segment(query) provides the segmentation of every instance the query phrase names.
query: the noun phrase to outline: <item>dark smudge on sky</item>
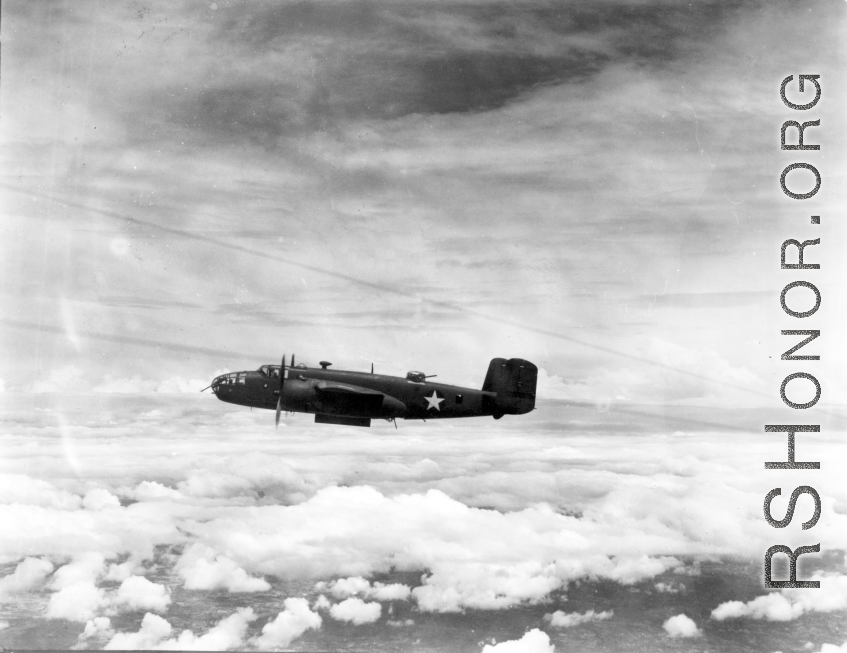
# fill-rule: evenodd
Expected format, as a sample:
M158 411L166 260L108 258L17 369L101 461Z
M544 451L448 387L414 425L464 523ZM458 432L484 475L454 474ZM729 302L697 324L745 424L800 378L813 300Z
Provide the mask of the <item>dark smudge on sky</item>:
M737 8L737 3L633 5L628 3L535 4L513 3L418 4L361 2L331 4L306 2L290 4L236 5L223 10L212 38L228 45L220 53L228 57L227 47L259 62L269 53L309 47L308 69L294 72L257 64L244 79L207 79L197 97L171 115L174 120L222 138L248 137L263 143L306 130L331 128L339 121L357 119L393 119L407 115L476 112L495 109L539 86L586 80L611 63L626 61L636 66L662 67L696 52L699 44L709 40Z

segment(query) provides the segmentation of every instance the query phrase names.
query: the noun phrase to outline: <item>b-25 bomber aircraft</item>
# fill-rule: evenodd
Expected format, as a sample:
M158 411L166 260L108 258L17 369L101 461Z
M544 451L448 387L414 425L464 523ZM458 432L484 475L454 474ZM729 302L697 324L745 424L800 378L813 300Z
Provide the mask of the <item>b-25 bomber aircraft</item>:
M316 423L369 427L372 419L385 419L396 424L396 419L426 419L490 416L498 420L505 415L526 414L535 408L537 366L520 358L492 359L481 390L432 382L427 379L434 377L415 371L408 372L405 378L378 374L355 371L330 370L330 362L320 361L320 368L310 368L302 364L295 365L293 355L289 366L284 355L280 366L263 364L257 371L246 371L226 374L216 377L210 386L218 399L230 403L258 408L275 409L277 427L282 411L314 414Z

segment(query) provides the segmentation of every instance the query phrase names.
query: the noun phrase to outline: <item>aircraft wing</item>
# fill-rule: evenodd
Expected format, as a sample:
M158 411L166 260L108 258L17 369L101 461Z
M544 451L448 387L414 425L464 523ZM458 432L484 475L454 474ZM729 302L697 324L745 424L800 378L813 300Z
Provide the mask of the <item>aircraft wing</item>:
M332 382L321 381L315 387L317 396L325 411L340 414L368 414L380 409L383 405L384 394L378 391L358 386Z
M381 397L384 396L381 392L363 387L333 382L321 381L315 386L317 390L322 393L342 395L344 394L351 395L360 395L365 396L370 395L372 396L377 395Z

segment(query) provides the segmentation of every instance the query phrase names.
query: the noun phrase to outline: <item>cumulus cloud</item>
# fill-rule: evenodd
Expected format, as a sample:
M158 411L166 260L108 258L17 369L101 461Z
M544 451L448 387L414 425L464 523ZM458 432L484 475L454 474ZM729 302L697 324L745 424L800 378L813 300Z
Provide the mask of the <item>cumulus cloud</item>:
M93 619L110 604L103 589L96 587L93 582L82 581L66 586L51 595L47 605L46 617L54 619L64 619L72 621L86 622Z
M97 617L87 621L83 632L78 636L78 645L86 645L91 640L100 639L107 640L112 638L115 634L110 621L109 617Z
M114 598L114 605L120 609L129 611L142 610L151 610L155 612L162 612L166 611L171 602L170 592L165 586L150 581L142 576L131 576L122 582Z
M411 587L400 583L384 584L377 581L367 593L367 597L379 601L404 601L409 599L411 595Z
M3 630L9 628L10 626L9 622L4 620L0 620L0 630Z
M81 501L80 497L65 490L59 489L47 481L36 479L24 474L0 474L0 504L19 504L40 506L60 510L73 510L79 508Z
M609 578L623 584L632 584L661 573L680 564L677 558L666 556L652 558L648 556L611 558L607 556L593 554L574 558L562 558L543 564L539 561L527 561L520 564L504 566L492 564L467 563L460 565L446 562L438 565L433 572L425 577L422 585L413 589L412 593L422 610L437 612L459 612L465 607L480 609L503 609L523 602L541 603L555 590L565 585L568 580L586 576Z
M82 502L84 508L88 510L101 510L112 507L120 507L120 499L103 488L95 488L86 493Z
M314 493L314 489L302 476L281 458L268 456L256 451L219 458L214 464L205 466L201 469L192 469L186 474L187 478L177 484L177 490L184 496L200 498L227 498L235 495L250 497L259 502L271 504L290 504L302 502Z
M377 581L372 585L368 580L361 577L350 577L334 581L328 588L332 595L336 598L345 598L357 595L379 601L399 601L408 600L411 595L411 587L400 583L384 584Z
M847 640L841 646L825 643L823 644L821 648L817 653L847 653Z
M330 614L335 620L348 622L357 625L376 622L380 618L382 609L380 604L376 602L366 602L356 597L352 597L330 607Z
M15 600L17 594L30 591L41 587L54 569L53 565L49 560L37 558L27 557L16 566L14 572L0 579L0 603Z
M359 594L363 594L367 592L371 586L369 581L361 577L348 577L350 578L338 579L330 585L329 589L333 596L337 598L344 598Z
M235 613L221 620L203 635L196 635L189 629L183 630L177 637L169 638L173 631L171 624L163 618L151 613L145 614L139 630L135 632L114 634L104 648L110 650L134 649L183 650L228 650L244 646L249 623L255 620L256 616L251 608L238 608ZM94 621L91 627L92 638L109 632L107 624Z
M287 598L284 602L284 611L280 612L275 619L264 626L261 635L253 639L252 643L257 647L264 650L269 649L285 648L310 629L319 630L322 624L322 620L319 614L310 610L306 599L300 598Z
M190 630L183 630L178 637L161 642L156 646L161 649L209 651L216 650L228 650L243 647L249 624L257 618L251 608L239 608L235 613L223 619L206 633L200 636L196 635Z
M203 590L226 589L231 593L252 592L262 592L270 590L270 584L262 578L251 577L231 559L222 555L216 555L214 550L199 544L195 544L186 550L177 565L180 576L185 579L185 588L193 590Z
M651 557L645 555L637 557L620 557L616 559L613 566L608 572L608 577L625 585L631 585L646 579L651 578L668 570L682 566L682 562L677 558L670 556Z
M131 557L122 563L113 563L109 564L105 577L107 581L121 582L127 579L136 572L143 571L137 559Z
M320 610L328 610L332 605L331 601L324 595L320 594L313 604L313 608L315 611Z
M412 593L420 608L425 611L436 612L458 612L467 607L478 609L503 609L523 602L536 603L543 601L553 591L563 585L564 581L556 572L555 565L551 564L543 567L536 563L525 563L512 566L490 565L475 563L460 565L449 563L441 565L423 579L423 585L415 588Z
M148 612L143 618L139 631L132 633L116 633L103 648L110 650L139 650L156 648L160 642L169 636L172 630L170 623L160 616Z
M544 632L538 629L533 629L525 633L519 640L509 640L492 645L488 644L483 647L482 653L554 653L555 647L550 641L549 636Z
M787 621L798 618L802 613L802 609L799 605L795 607L787 598L778 594L768 594L756 598L746 603L739 601L730 601L722 603L711 612L711 618L720 621L750 616L757 619L766 619L774 621Z
M625 555L630 543L642 549L647 540L664 549L671 546L668 527L657 524L656 510L647 511L632 488L620 498L628 505L580 519L541 505L510 513L471 508L434 489L424 494L386 496L370 487L326 487L305 502L290 506L261 506L251 513L239 512L237 517L192 524L191 530L200 541L217 550L231 551L234 560L247 570L284 576L295 572L307 577L340 572L356 573L334 587L340 596L355 591L368 599L366 575L396 567L407 570L431 569L420 586L410 592L422 610L437 612L460 611L465 608L500 609L523 603L539 603L570 580L583 577L601 577L632 585L683 564L673 556ZM381 539L372 538L373 524L380 524ZM642 528L654 529L657 535L645 537ZM402 588L393 588L399 597Z
M173 501L186 498L181 492L155 481L142 481L133 489L129 491L132 497L139 501Z
M95 585L105 572L105 558L100 552L87 552L76 557L69 563L57 568L49 583L50 589L56 590L49 598L46 614L48 618L85 622L91 620L111 605L105 591Z
M729 601L721 604L712 611L711 618L720 621L745 617L762 620L775 621L792 621L809 612L830 612L847 608L847 575L835 574L831 575L815 574L810 579L820 581L820 589L784 589L757 597L747 602Z
M613 616L613 611L596 612L593 610L589 610L584 613L566 613L560 610L550 614L546 614L543 619L551 624L552 627L561 628L567 628L590 622L606 620Z
M80 583L94 583L104 574L105 558L102 553L95 551L88 551L77 556L70 562L58 568L55 572L50 582L51 589L60 589Z
M700 636L702 633L693 620L684 614L680 614L667 619L663 624L663 628L670 637L675 638L687 638Z
M135 567L135 563L128 559L123 568L112 564L107 571L103 554L90 552L77 557L71 562L56 570L49 582L50 589L56 590L49 598L46 615L50 618L86 622L107 614L139 610L165 611L171 602L169 591L163 585L152 582L142 576L127 575L114 593L97 586L98 581L105 577L116 581L127 570Z

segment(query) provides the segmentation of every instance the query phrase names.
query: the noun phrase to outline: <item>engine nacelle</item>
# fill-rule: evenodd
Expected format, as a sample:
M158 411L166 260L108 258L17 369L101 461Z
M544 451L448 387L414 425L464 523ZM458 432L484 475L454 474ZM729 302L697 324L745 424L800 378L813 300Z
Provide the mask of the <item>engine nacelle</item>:
M317 382L313 380L302 380L289 378L284 382L282 398L284 409L290 411L315 412L314 406L317 399L317 394L315 386Z

